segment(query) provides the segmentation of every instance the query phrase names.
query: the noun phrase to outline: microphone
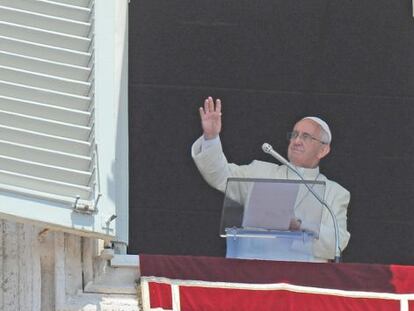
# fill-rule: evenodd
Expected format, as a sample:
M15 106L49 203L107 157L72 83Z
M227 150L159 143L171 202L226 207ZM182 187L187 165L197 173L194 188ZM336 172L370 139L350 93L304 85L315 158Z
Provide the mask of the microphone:
M335 256L334 260L336 263L340 262L341 252L339 245L339 235L337 219L332 210L326 202L310 187L301 173L288 161L285 158L275 151L271 145L265 142L262 146L262 150L266 153L272 156L280 162L285 165L297 175L303 181L305 181L304 185L323 206L327 209L330 214L334 224L335 238Z
M266 143L265 142L262 146L262 150L266 153L271 155L275 158L280 162L288 167L293 171L303 180L304 180L303 176L300 173L293 165L277 152L276 152L270 144Z

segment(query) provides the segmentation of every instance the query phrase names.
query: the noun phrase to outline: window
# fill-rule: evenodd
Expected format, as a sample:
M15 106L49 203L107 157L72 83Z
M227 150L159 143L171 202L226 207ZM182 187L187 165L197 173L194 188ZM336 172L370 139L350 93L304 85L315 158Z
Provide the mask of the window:
M87 0L0 0L0 212L2 217L39 222L44 225L63 228L67 230L112 237L127 242L128 177L126 67L127 60L126 37L127 1ZM115 228L120 229L117 235Z

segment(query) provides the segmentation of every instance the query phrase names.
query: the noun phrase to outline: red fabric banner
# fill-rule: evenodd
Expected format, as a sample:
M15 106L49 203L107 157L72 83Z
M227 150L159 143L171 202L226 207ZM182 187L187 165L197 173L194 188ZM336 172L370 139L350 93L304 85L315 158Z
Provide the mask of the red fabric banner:
M210 311L229 310L243 311L248 310L298 310L321 311L325 310L380 311L414 311L414 267L409 266L385 265L313 263L279 262L269 261L228 259L207 257L140 255L141 280L143 292L144 310Z
M198 310L209 311L217 311L221 310L232 311L248 311L257 310L264 311L287 310L296 310L319 311L323 310L346 311L400 311L400 302L395 300L375 299L340 297L336 296L319 294L297 293L289 291L279 290L251 290L229 289L198 287L189 287L183 286L180 290L181 311L194 311Z
M151 282L150 284L149 282L149 295L151 303L150 302L151 308L161 308L165 310L171 310L172 308L172 302L171 285L167 284L159 283L155 282Z

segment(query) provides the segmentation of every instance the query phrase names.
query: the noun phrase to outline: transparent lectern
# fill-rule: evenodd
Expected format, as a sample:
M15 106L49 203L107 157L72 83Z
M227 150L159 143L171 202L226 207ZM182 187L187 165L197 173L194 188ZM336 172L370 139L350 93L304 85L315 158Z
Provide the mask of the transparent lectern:
M314 238L318 240L321 221L323 206L314 196L309 189L311 188L323 199L326 185L324 181L311 181L275 179L239 178L228 178L223 205L220 229L220 236L226 238L227 245L226 258L233 258L296 261L317 261L313 255L312 246ZM289 230L290 222L293 217L299 218L302 222L300 231Z

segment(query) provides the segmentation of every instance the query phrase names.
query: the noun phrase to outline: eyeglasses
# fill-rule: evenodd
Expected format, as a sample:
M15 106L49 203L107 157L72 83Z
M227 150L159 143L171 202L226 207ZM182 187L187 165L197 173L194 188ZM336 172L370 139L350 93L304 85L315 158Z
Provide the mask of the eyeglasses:
M319 139L314 137L310 134L305 132L300 134L297 131L287 132L287 139L289 140L293 140L299 137L302 141L306 143L310 143L313 140L318 142L322 144L327 144L327 143Z

